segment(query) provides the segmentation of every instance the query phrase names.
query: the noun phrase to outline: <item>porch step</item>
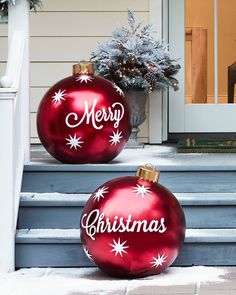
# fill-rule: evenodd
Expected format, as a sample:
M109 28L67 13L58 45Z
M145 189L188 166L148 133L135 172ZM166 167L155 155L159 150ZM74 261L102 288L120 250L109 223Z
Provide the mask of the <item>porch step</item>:
M25 165L22 187L22 192L49 193L57 192L73 194L78 193L84 194L93 192L99 186L103 183L116 177L129 176L134 176L136 172L138 164L127 164L115 162L110 164L84 165L64 165L57 163L44 163L38 164L32 163ZM189 192L187 193L236 193L236 166L224 165L187 165L184 161L176 165L172 154L170 159L166 160L167 163L174 163L174 164L162 165L157 163L162 161L154 153L155 157L143 156L142 163L153 163L161 171L160 182L162 184L175 193ZM138 151L136 157L140 161Z
M79 222L82 210L90 194L104 182L117 177L135 175L138 166L147 163L153 163L161 172L160 183L167 187L176 195L184 209L188 228L184 247L174 265L182 266L193 265L236 265L236 172L235 155L177 154L175 146L147 146L143 149L133 151L126 149L113 161L109 164L85 165L64 165L57 162L53 159L42 149L37 147L32 153L33 162L25 165L22 187L22 192L16 239L16 267L76 267L91 266L82 248L79 233Z
M80 231L77 229L64 230L52 229L34 229L30 230L18 230L16 236L16 267L20 268L23 267L81 267L94 266L88 259L83 250L80 239ZM177 266L202 265L236 265L236 229L188 229L186 232L186 239L182 250L178 258L173 265Z
M36 228L44 229L49 228L53 229L58 228L63 229L78 228L81 214L90 194L71 194L49 193L22 193L21 197L18 224L18 229L38 229ZM187 228L236 228L236 193L176 193L175 195L180 202L184 210L186 218Z

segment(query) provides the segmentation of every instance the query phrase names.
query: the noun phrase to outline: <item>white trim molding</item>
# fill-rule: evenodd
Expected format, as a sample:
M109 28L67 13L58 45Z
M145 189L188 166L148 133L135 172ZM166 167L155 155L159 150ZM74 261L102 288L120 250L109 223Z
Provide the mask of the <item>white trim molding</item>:
M149 96L149 144L153 144L157 143L158 144L162 143L162 137L163 139L162 132L163 121L162 112L162 92L153 91ZM150 0L149 5L149 20L151 24L153 24L156 30L156 38L158 39L162 39L162 0Z
M178 57L181 68L176 77L179 82L179 90L175 91L172 89L169 90L169 127L169 132L172 133L180 132L184 132L185 128L185 72L185 16L185 0L170 0L169 3L169 48L171 55Z
M168 91L159 92L155 91L149 95L149 144L160 144L168 139ZM162 39L167 45L169 41L168 30L169 32L168 25L169 27L168 18L168 0L149 0L149 19L151 24L153 24L156 30L156 39Z
M214 0L214 103L217 104L218 102L218 64L218 57L219 59L218 53L218 49L219 43L218 45L219 40L218 35L218 0Z

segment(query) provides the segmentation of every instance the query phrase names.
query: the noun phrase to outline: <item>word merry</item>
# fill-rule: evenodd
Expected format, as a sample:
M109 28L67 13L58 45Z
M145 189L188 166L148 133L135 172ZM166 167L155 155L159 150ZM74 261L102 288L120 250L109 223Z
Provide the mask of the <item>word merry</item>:
M73 128L77 127L83 123L84 121L87 125L88 124L92 123L93 127L98 130L103 128L104 125L101 124L102 121L105 122L109 121L114 122L114 128L118 128L119 124L122 119L124 115L124 107L121 103L117 102L112 104L113 105L106 110L104 107L102 109L95 111L96 106L97 104L97 100L95 99L93 103L92 107L89 111L88 103L86 100L84 103L84 113L83 115L80 119L77 114L73 112L67 115L65 121L66 125L71 128ZM76 122L74 124L70 122L71 118Z
M146 220L132 220L132 216L133 215L129 214L127 220L122 217L115 216L113 221L110 220L110 218L105 218L105 214L100 212L97 208L88 214L83 214L81 221L81 226L85 229L88 236L93 240L95 240L94 236L98 233L102 233L106 232L110 233L115 232L121 232L119 233L126 232L155 232L164 233L167 229L164 223L165 221L163 217L159 220L153 220L149 222Z

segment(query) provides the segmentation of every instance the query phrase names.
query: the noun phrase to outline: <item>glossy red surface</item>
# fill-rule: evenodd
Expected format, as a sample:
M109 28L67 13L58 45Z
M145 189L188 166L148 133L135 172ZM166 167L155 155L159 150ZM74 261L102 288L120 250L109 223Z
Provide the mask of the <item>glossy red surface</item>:
M160 273L174 262L180 250L184 240L185 234L185 218L182 209L174 195L162 185L143 180L137 177L124 177L112 180L104 184L90 197L81 217L81 238L86 253L103 271L113 276L122 277L142 277Z
M45 95L42 100L38 110L37 121L37 127L40 140L48 152L56 159L64 163L95 163L108 162L117 156L123 149L131 133L130 116L130 109L128 103L121 90L107 80L91 75L80 74L65 78L54 85Z

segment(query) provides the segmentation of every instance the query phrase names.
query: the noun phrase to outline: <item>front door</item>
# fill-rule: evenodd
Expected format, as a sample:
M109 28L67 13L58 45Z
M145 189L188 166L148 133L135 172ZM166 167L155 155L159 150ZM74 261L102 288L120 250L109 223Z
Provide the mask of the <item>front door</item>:
M169 0L169 44L172 57L178 58L182 67L177 77L180 83L180 89L176 92L171 90L169 94L169 133L227 133L236 132L236 90L234 93L234 84L236 84L236 0Z

